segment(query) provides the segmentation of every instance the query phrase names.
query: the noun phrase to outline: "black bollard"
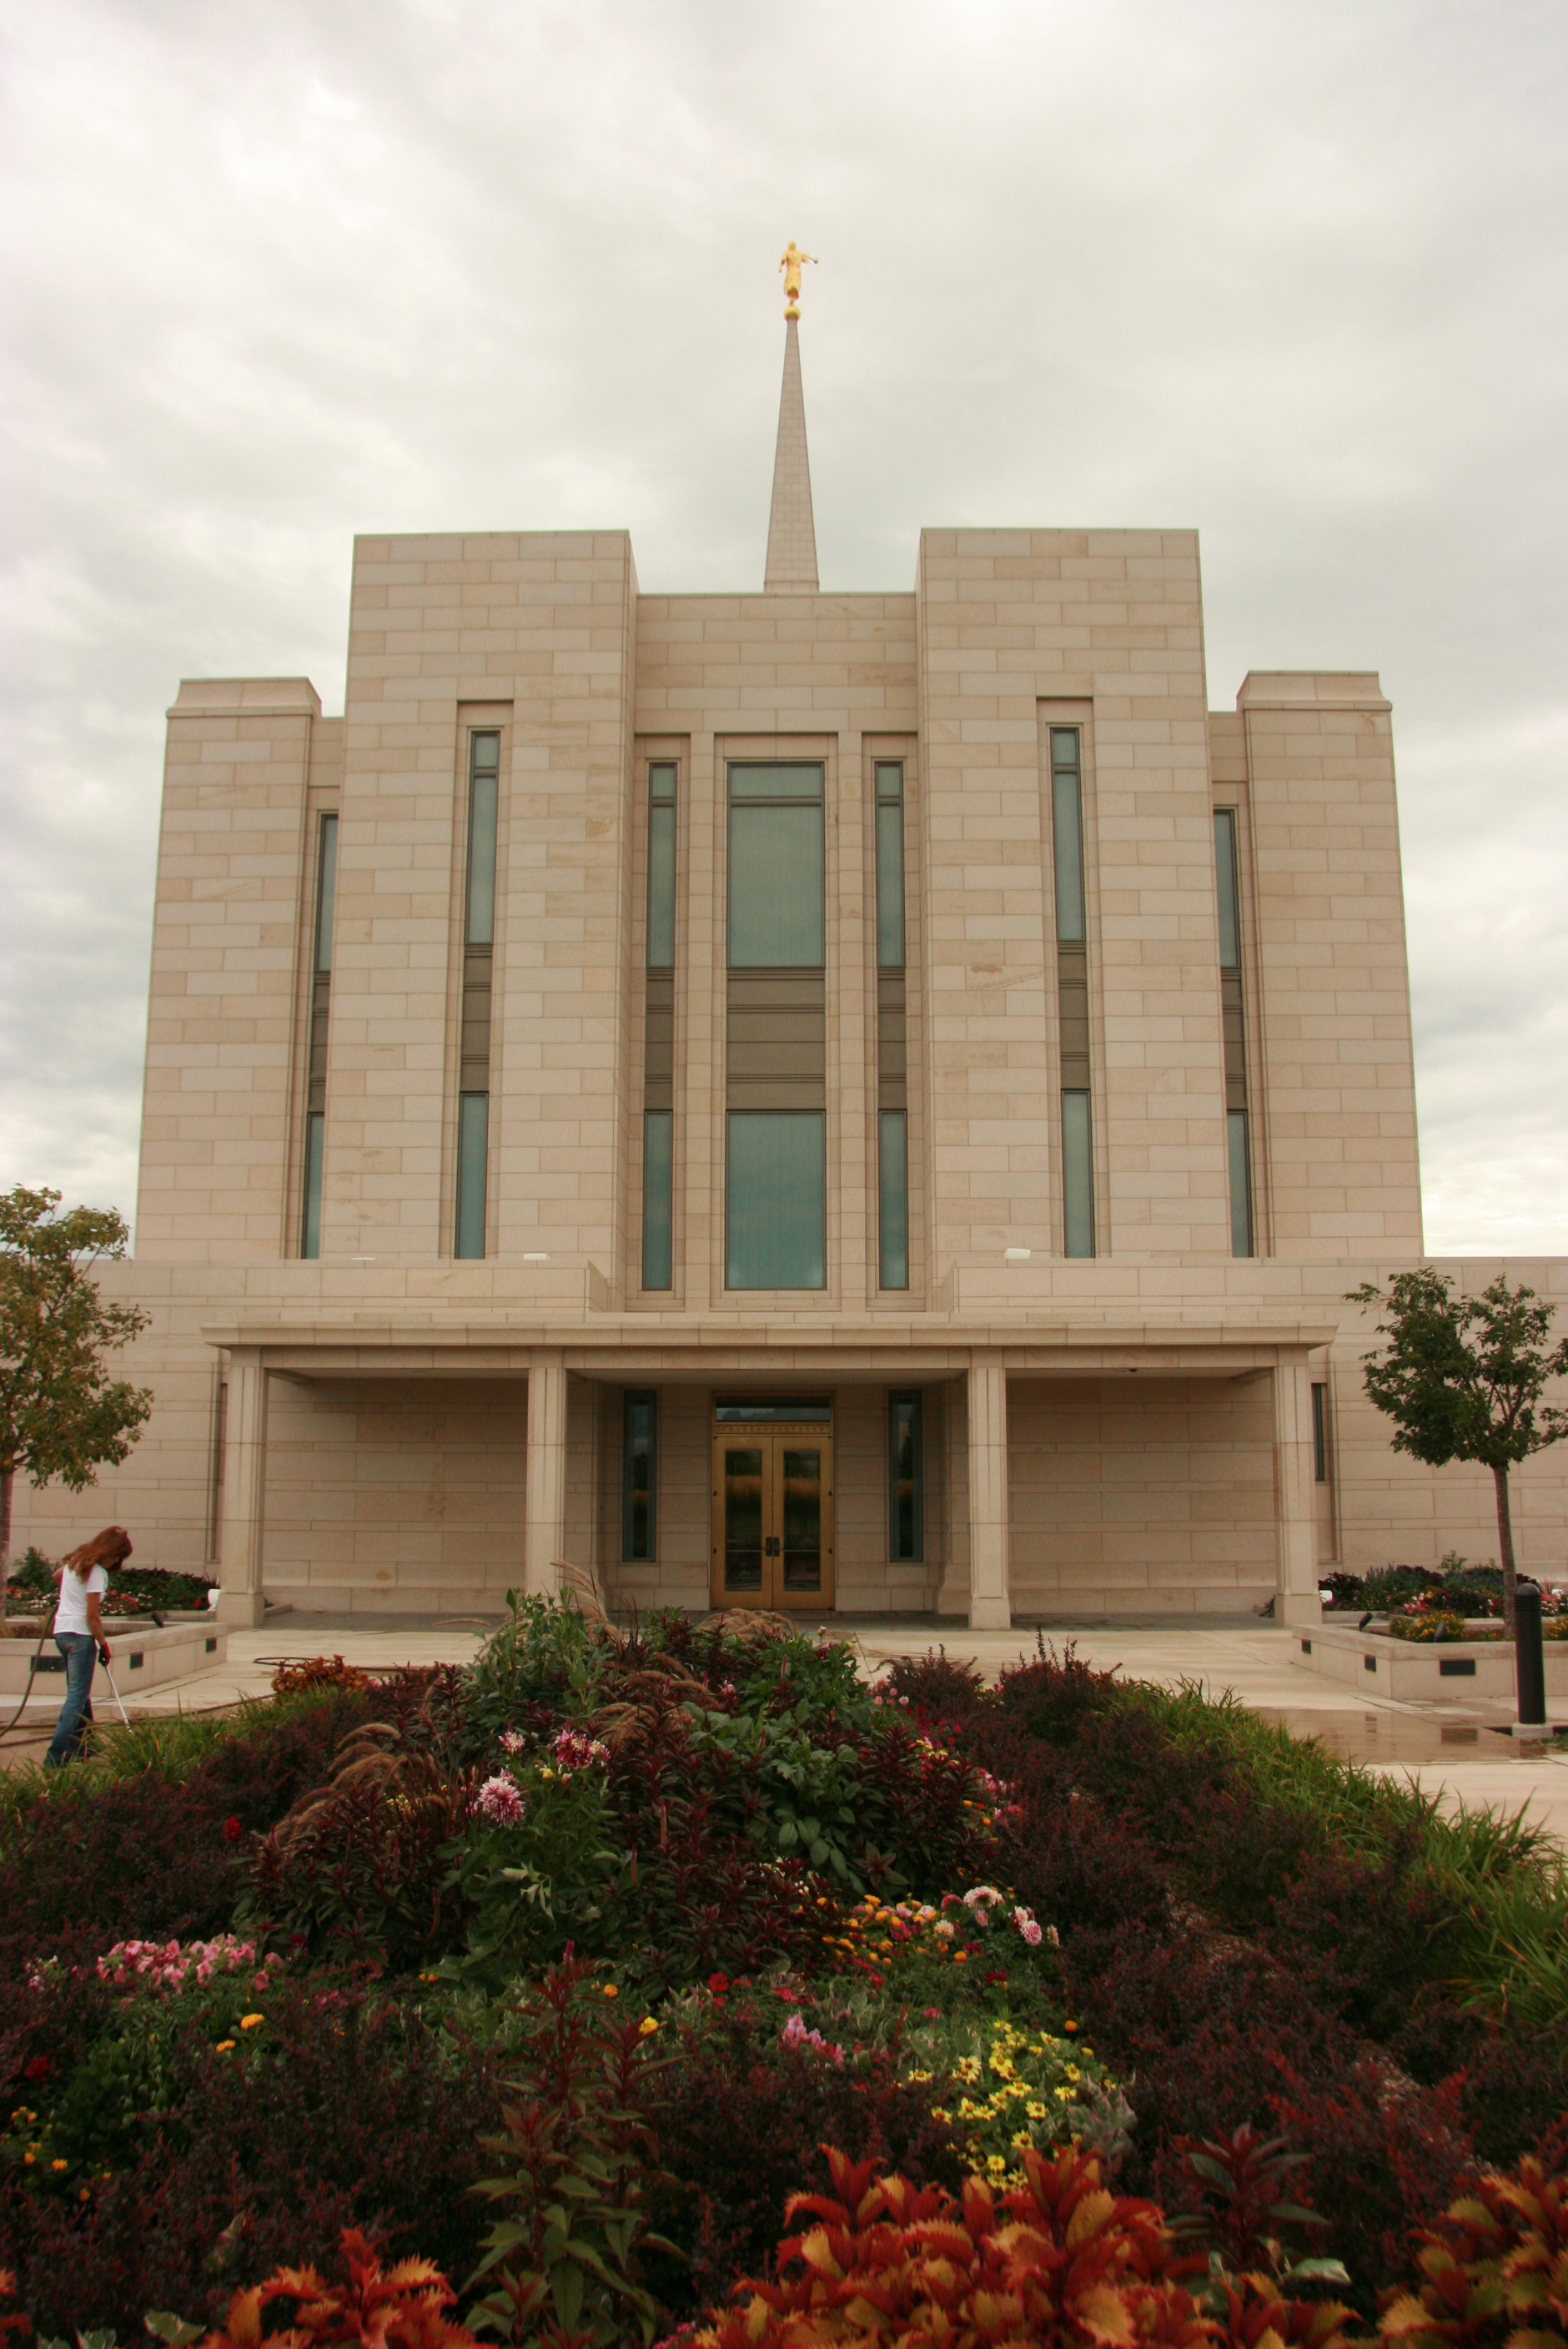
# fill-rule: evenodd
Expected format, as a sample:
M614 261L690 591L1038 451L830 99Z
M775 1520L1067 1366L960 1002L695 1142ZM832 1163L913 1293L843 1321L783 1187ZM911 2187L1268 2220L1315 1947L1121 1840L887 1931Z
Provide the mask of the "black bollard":
M1518 1700L1518 1719L1522 1733L1545 1734L1547 1727L1541 1593L1536 1583L1521 1579L1516 1588L1515 1614L1516 1679Z

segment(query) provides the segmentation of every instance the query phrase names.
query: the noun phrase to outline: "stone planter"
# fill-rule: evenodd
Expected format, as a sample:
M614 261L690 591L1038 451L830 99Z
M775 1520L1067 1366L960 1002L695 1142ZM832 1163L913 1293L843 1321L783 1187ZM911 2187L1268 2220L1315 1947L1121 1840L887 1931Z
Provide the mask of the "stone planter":
M1309 1634L1292 1635L1292 1661L1325 1678L1343 1683L1347 1692L1408 1703L1434 1703L1474 1697L1512 1709L1516 1695L1513 1646L1504 1640L1468 1640L1445 1643L1412 1641L1390 1637L1386 1631L1341 1629L1326 1621ZM1546 1641L1543 1649L1548 1704L1554 1715L1568 1713L1568 1641Z
M115 1680L128 1706L145 1690L201 1671L226 1660L227 1635L204 1617L159 1629L144 1618L106 1620ZM0 1643L0 1701L12 1704L29 1690L30 1666L37 1649L38 1627L35 1624L28 1638L9 1637ZM65 1688L64 1661L51 1638L46 1639L31 1680L30 1695L34 1704L63 1702ZM93 1681L95 1711L104 1718L114 1717L114 1702L101 1665Z

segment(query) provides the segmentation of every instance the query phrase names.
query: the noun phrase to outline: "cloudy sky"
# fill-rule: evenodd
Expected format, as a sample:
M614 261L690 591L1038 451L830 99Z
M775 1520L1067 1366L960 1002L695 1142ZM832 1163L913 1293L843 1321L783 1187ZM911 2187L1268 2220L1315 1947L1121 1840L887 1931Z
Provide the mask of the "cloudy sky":
M0 0L5 628L0 792L0 1186L21 1180L132 1207L163 714L181 675L305 673L341 709L350 540L354 530L629 525L645 589L760 585L779 374L778 252L791 234L812 252L803 347L822 578L830 589L908 585L921 523L1197 525L1203 536L1211 702L1227 708L1247 667L1376 667L1394 703L1412 959L1429 1247L1568 1252L1568 567L1564 564L1568 10L1528 0Z

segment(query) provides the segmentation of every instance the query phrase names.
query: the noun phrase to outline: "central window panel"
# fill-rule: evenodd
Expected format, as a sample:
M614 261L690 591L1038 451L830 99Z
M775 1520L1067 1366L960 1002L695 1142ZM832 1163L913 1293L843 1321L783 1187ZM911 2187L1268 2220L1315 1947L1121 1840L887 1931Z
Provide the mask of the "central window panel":
M731 1289L822 1289L826 1285L824 767L820 761L728 764L726 1287Z

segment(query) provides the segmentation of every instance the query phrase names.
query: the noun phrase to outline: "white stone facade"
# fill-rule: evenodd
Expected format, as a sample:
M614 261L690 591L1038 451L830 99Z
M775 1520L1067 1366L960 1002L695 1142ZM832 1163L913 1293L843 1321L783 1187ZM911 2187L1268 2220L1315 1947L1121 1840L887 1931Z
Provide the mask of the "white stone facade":
M932 1609L980 1623L1102 1614L1200 1618L1277 1603L1284 1620L1314 1621L1320 1566L1496 1553L1489 1477L1397 1461L1358 1385L1367 1325L1344 1295L1421 1257L1417 1136L1390 714L1375 674L1250 674L1229 711L1208 709L1198 543L1191 532L926 531L913 593L643 596L624 533L365 537L356 544L346 711L327 718L305 679L186 682L169 715L136 1258L110 1278L154 1316L132 1366L157 1396L141 1445L90 1501L18 1492L18 1537L57 1547L107 1513L134 1528L139 1558L175 1567L220 1558L228 1619L255 1619L261 1599L387 1611L493 1611L509 1586L552 1587L558 1558L593 1562L620 1600L705 1607L713 1594L713 1402L734 1392L830 1399L839 1610ZM819 761L824 772L826 1285L816 1290L726 1289L726 774L729 761ZM455 1255L469 751L476 729L500 737L483 1257ZM879 1286L875 766L903 764L906 924L908 1288ZM671 1288L642 1288L649 763L677 768ZM1088 1030L1068 1035L1053 879L1050 730L1080 742ZM318 842L324 814L338 817L317 1257L303 1255ZM658 1396L654 1555L623 1556L621 1397ZM924 1410L921 1555L891 1554L887 1395L918 1392ZM1520 1560L1542 1571L1568 1564L1568 1474L1550 1454L1514 1480ZM1063 1073L1090 1071L1094 1256L1066 1256ZM1234 810L1244 1042L1226 1062L1213 809ZM1226 1107L1245 1094L1253 1255L1234 1255ZM1471 1287L1500 1270L1568 1300L1568 1265L1452 1266ZM814 577L814 549L789 539L776 563ZM774 507L800 538L799 482Z

